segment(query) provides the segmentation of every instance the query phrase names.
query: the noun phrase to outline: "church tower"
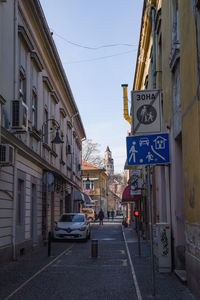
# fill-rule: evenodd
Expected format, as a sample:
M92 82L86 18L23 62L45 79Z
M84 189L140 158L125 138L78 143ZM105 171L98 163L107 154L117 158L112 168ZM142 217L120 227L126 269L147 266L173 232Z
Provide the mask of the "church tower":
M105 170L106 168L106 173L111 176L114 175L114 161L112 157L112 154L108 146L107 147L105 152L104 165Z

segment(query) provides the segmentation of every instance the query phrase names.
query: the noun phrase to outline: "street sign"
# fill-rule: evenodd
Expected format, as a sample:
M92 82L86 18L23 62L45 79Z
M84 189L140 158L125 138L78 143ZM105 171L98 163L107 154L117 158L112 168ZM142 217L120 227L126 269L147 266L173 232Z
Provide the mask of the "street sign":
M158 134L147 135L137 136L129 136L126 138L127 146L127 163L129 166L142 165L150 165L165 164L169 164L170 162L169 145L169 137L168 133L162 133Z
M160 94L160 90L156 89L154 90L144 90L132 91L132 106L133 126L133 130L134 134L153 133L159 133L161 130L161 107Z

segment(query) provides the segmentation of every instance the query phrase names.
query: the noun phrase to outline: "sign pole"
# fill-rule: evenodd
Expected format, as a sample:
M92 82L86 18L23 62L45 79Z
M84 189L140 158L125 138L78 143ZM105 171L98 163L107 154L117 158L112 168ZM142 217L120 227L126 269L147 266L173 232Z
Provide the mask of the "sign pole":
M148 199L149 213L149 227L150 239L151 251L152 269L152 296L155 296L155 273L154 256L153 238L153 232L152 215L152 201L151 196L150 179L150 165L148 165L147 168L147 195Z

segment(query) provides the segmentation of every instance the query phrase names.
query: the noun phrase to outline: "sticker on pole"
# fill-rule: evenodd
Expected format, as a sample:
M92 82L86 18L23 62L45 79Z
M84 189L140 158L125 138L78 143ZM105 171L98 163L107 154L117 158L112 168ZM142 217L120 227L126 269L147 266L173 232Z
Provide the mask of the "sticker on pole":
M132 91L132 106L133 124L133 128L134 134L149 133L157 133L161 131L161 107L160 94L160 90L156 89L157 90L144 90Z
M147 135L137 136L129 136L126 138L127 150L127 162L128 166L143 165L144 165L170 164L169 144L169 137L168 133L162 133L158 134Z

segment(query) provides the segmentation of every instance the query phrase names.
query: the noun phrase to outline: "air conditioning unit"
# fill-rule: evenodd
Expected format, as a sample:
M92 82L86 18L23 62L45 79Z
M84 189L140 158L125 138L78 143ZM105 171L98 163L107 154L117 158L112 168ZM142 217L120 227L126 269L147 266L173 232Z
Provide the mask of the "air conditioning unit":
M24 100L13 100L12 103L12 129L17 130L15 131L26 132L28 129L28 106L22 101Z
M66 154L71 154L71 146L72 145L68 144L66 146Z
M12 165L14 162L14 149L11 145L7 144L0 144L0 165Z

